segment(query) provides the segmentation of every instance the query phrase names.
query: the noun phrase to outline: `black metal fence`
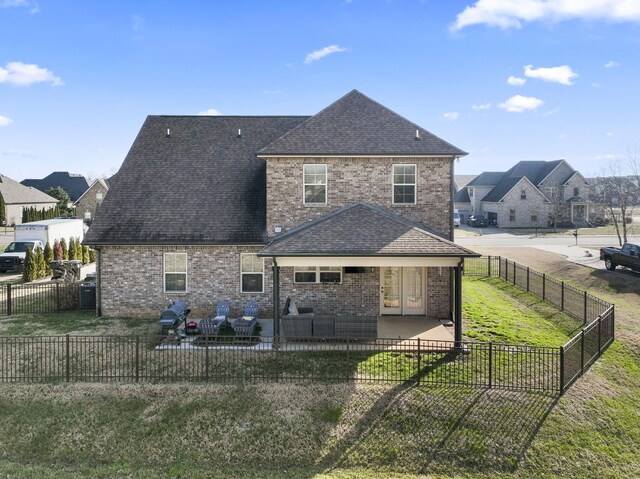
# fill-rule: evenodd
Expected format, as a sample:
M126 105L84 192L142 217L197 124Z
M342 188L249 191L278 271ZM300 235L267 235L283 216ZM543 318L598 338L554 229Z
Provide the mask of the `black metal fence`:
M81 305L80 298L80 285L75 283L64 283L52 282L48 283L18 284L14 285L8 284L0 285L0 316L8 316L20 314L46 314L79 309Z
M496 277L521 288L556 306L562 311L582 321L584 325L578 333L560 348L559 360L560 380L559 385L561 394L597 360L604 350L613 342L615 334L615 312L614 305L594 296L588 292L509 260L498 256L487 256L465 260L464 274L468 276Z
M445 341L382 339L371 341L323 341L313 338L280 344L274 349L274 337L234 339L232 343L211 339L183 339L179 342L167 337L79 336L66 335L45 337L0 337L0 382L161 381L199 381L222 382L262 381L295 382L305 381L412 382L419 385L551 390L559 392L561 381L560 352L558 348L467 342L461 344Z

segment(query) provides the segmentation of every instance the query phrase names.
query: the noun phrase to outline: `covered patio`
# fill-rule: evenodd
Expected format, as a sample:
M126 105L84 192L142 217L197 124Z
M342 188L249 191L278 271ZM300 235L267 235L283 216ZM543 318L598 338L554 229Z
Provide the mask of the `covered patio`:
M479 255L448 240L409 219L363 202L357 202L286 232L277 237L257 255L272 258L273 292L273 325L274 347L279 347L280 340L285 340L282 330L282 316L283 300L297 290L288 285L289 289L282 294L282 268L286 269L288 275L294 275L298 268L336 268L340 270L364 270L372 277L377 278L375 297L371 294L372 286L368 284L367 304L359 304L354 310L354 291L347 292L342 300L336 301L334 296L326 299L337 309L329 313L341 316L342 322L364 316L377 318L377 338L402 339L418 338L451 341L451 328L442 324L453 322L453 339L457 345L462 342L462 270L465 258ZM370 303L379 298L379 305Z

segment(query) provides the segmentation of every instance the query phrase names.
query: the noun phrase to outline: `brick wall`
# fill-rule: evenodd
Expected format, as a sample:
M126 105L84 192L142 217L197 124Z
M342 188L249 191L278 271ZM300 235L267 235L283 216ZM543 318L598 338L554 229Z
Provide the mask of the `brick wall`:
M280 226L287 229L331 212L342 207L360 200L373 204L422 224L448 237L451 223L451 158L268 158L267 163L267 231L269 236L274 236L274 226ZM392 164L417 164L417 196L415 205L392 205ZM327 164L327 205L303 205L303 164Z
M102 193L102 200L106 195L108 190L100 181L96 181L84 195L78 201L76 205L76 218L85 219L85 213L90 213L91 214L90 218L94 218L98 208L97 203L97 195Z
M103 315L110 317L146 317L156 319L169 302L174 299L186 300L192 310L192 317L201 318L214 312L217 301L225 298L231 300L232 316L239 316L245 303L250 299L257 299L262 317L272 317L272 261L265 258L264 279L264 293L240 293L240 253L260 251L261 246L103 246L101 250L101 294ZM287 297L293 297L299 306L310 306L320 313L330 313L342 312L346 314L379 315L379 268L365 268L365 274L343 274L342 284L306 284L294 283L293 268L281 268L280 295L282 308ZM427 313L429 317L446 318L449 314L450 268L427 268ZM164 252L187 252L187 293L164 293L163 256Z

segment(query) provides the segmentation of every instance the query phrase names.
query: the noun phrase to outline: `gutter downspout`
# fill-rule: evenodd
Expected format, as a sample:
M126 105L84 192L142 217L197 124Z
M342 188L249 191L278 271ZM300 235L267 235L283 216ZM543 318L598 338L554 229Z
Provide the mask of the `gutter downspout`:
M454 347L458 350L462 350L462 271L464 260L461 258L458 264L455 268L455 296L454 319Z
M280 306L279 279L280 268L277 263L277 258L273 256L273 264L272 268L273 280L273 328L274 336L273 349L279 349L280 333L280 325L279 310Z

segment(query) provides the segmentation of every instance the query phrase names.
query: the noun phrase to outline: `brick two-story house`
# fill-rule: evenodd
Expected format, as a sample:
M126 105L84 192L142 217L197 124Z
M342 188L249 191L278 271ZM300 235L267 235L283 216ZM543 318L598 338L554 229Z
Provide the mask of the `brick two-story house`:
M98 274L98 303L102 315L157 315L170 299L186 299L196 315L210 314L218 300L228 298L237 314L248 299L256 299L266 316L276 316L287 296L320 312L360 315L413 315L460 320L460 275L464 258L478 255L452 243L453 161L466 153L354 90L314 116L148 116L84 240L99 249Z
M545 227L557 225L584 226L593 214L593 204L589 199L589 184L582 174L574 169L564 159L554 161L521 161L505 172L483 172L455 194L455 207L466 218L472 214L484 214L491 223L495 223L502 228Z

